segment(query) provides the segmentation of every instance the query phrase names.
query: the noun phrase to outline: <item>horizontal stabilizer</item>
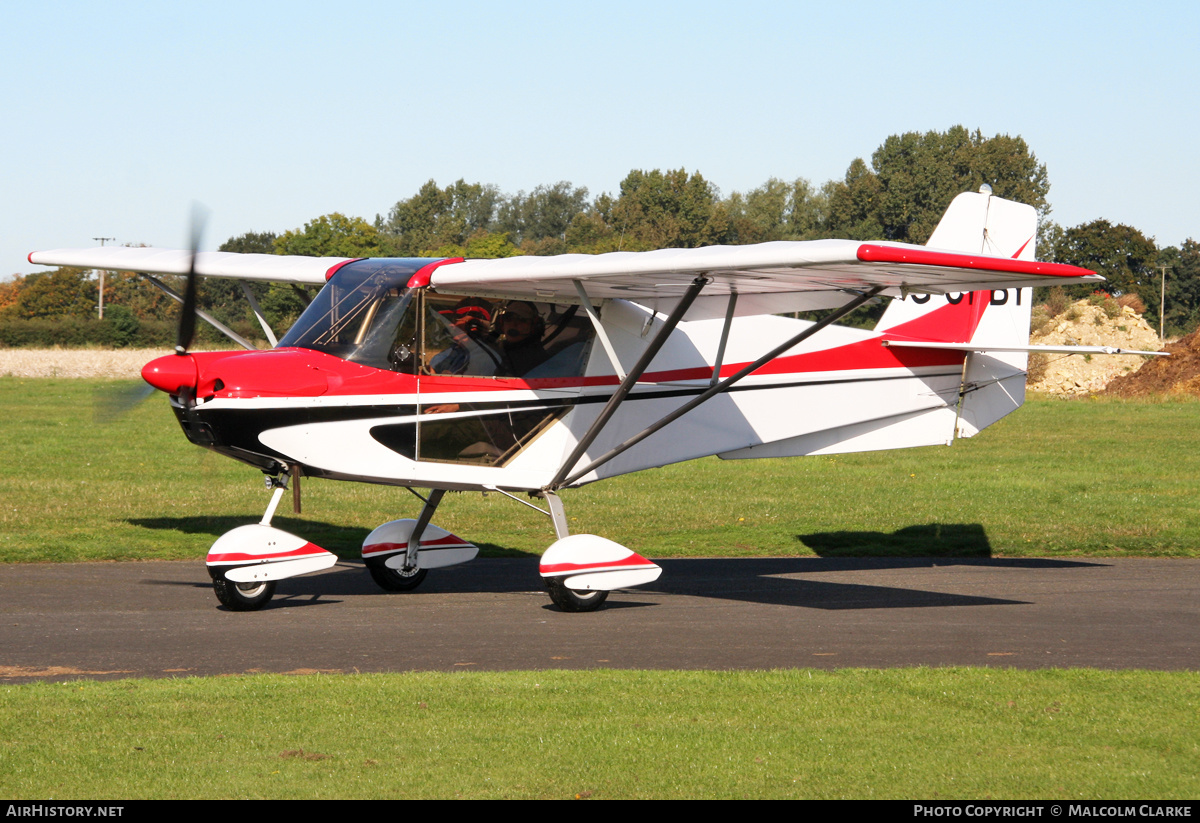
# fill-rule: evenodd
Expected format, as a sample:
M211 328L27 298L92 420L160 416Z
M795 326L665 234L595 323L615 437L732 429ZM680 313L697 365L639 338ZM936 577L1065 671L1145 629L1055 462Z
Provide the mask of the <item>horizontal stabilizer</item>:
M1132 350L1108 346L1080 346L1028 345L1021 346L1005 345L990 345L984 342L961 343L883 339L880 343L885 346L911 348L940 349L973 352L1005 352L1126 355L1169 356L1169 352Z

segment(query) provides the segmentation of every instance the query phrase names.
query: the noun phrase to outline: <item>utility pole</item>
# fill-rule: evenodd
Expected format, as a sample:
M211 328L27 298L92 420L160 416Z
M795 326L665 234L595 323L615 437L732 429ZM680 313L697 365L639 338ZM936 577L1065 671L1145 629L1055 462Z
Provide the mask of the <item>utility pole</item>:
M1160 347L1165 339L1165 281L1167 266L1164 265L1159 267L1161 271L1160 311Z
M102 270L99 273L100 277L99 290L99 319L103 320L104 314L104 294L105 278L106 272ZM112 241L116 239L112 237L93 237L93 241L100 241L102 248L106 241Z

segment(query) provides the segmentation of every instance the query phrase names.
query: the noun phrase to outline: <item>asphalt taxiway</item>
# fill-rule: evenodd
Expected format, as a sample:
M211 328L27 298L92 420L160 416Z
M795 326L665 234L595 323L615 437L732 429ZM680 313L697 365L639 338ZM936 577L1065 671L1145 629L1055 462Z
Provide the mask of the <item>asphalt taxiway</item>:
M218 605L202 562L0 565L0 680L189 676L252 672L348 672L594 668L751 669L793 667L996 666L1026 668L1077 667L1194 670L1200 668L1200 559L687 559L662 561L664 576L650 587L612 594L604 609L591 614L565 614L553 607L541 587L535 558L478 560L460 567L432 571L420 590L390 595L376 588L360 564L344 562L322 574L279 582L276 598L261 612L233 613Z

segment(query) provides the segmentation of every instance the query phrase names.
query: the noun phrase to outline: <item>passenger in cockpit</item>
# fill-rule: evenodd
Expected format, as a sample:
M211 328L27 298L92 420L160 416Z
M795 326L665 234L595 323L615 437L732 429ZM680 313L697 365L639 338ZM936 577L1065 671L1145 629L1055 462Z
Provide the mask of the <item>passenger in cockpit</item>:
M496 376L522 377L543 363L549 357L541 341L545 332L545 323L535 305L531 302L514 300L507 303L497 323L499 335L498 349L501 360Z

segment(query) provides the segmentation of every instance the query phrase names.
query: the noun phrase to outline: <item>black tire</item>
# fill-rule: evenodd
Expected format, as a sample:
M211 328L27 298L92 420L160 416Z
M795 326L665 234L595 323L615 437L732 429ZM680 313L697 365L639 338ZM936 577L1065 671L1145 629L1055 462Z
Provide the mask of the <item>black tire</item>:
M410 591L418 587L423 581L427 574L428 569L403 570L393 569L386 566L384 561L379 559L366 562L368 571L376 584L386 591L393 592L401 592Z
M254 611L262 608L272 599L276 586L276 581L270 581L247 583L236 583L216 576L213 580L214 590L218 599L224 606L232 611Z
M607 599L609 591L588 591L584 592L572 590L565 586L561 577L546 577L545 581L546 587L552 602L564 612L579 613L595 611L601 607Z

